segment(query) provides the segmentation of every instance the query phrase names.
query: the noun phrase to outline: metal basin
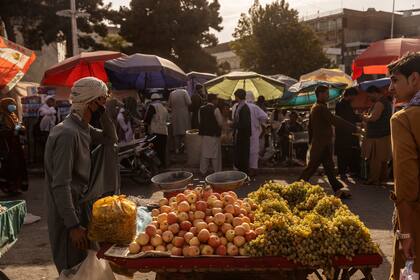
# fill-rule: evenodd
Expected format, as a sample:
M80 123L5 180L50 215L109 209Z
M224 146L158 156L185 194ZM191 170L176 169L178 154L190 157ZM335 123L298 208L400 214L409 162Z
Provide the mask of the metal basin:
M246 173L239 171L224 171L220 172L214 173L205 178L206 183L212 186L215 190L220 191L227 191L236 189L242 186L248 179L248 177Z
M191 172L181 171L170 171L172 172L167 172L159 174L153 177L152 177L151 181L156 185L163 191L180 189L184 188L192 181L193 175Z

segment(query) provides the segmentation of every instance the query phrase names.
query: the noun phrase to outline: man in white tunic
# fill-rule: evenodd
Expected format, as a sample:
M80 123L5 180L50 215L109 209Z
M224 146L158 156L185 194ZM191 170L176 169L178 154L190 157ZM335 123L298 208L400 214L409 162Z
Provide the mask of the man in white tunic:
M201 150L200 171L202 175L206 175L208 171L209 163L211 162L214 172L218 172L222 170L221 142L220 138L223 124L223 118L221 113L217 105L218 102L217 95L213 94L208 94L208 103L200 108L198 116L199 126L199 134L202 138Z
M191 100L189 95L187 91L183 89L178 89L171 92L168 102L168 106L171 110L171 120L173 132L175 139L175 146L177 154L181 150L182 143L187 131L191 128L191 121L189 107L191 104Z
M254 96L252 92L248 91L246 95L247 104L250 110L251 116L251 126L252 134L250 142L250 154L249 167L251 171L253 176L258 168L259 155L260 147L260 139L262 131L262 125L267 122L268 116L261 108L254 103Z

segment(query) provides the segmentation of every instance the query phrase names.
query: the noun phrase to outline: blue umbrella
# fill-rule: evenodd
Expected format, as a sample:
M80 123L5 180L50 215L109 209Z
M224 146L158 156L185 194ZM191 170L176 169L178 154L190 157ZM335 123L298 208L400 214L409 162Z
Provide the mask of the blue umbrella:
M386 87L388 87L389 86L391 82L390 78L386 78L377 79L375 80L367 81L360 83L358 87L363 91L367 91L367 89L371 86L375 86L379 88Z
M132 55L111 60L105 62L105 69L108 75L108 77L114 88L118 90L131 89L144 90L152 88L164 88L168 89L186 86L187 77L183 70L171 61L154 55L137 54Z

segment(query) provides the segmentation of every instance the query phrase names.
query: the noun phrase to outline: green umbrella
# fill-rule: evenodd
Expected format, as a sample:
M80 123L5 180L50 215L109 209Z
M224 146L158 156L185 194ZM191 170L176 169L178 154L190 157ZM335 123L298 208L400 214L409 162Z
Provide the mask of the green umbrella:
M283 97L285 87L283 83L269 77L253 72L231 72L231 73L218 77L207 82L204 85L208 93L212 93L217 94L219 98L227 100L234 99L234 92L238 89L243 89L246 91L252 91L256 100L260 96L264 96L266 100L272 100L279 99Z

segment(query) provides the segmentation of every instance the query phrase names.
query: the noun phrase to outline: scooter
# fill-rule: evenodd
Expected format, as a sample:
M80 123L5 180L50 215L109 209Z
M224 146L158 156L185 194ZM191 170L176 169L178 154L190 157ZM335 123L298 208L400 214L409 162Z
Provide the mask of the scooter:
M137 139L129 143L118 144L118 154L120 170L122 176L127 176L134 181L141 184L149 183L152 177L157 174L159 169L160 161L156 153L153 149L153 145L152 143L155 138L154 136L152 137L147 136L141 139Z

